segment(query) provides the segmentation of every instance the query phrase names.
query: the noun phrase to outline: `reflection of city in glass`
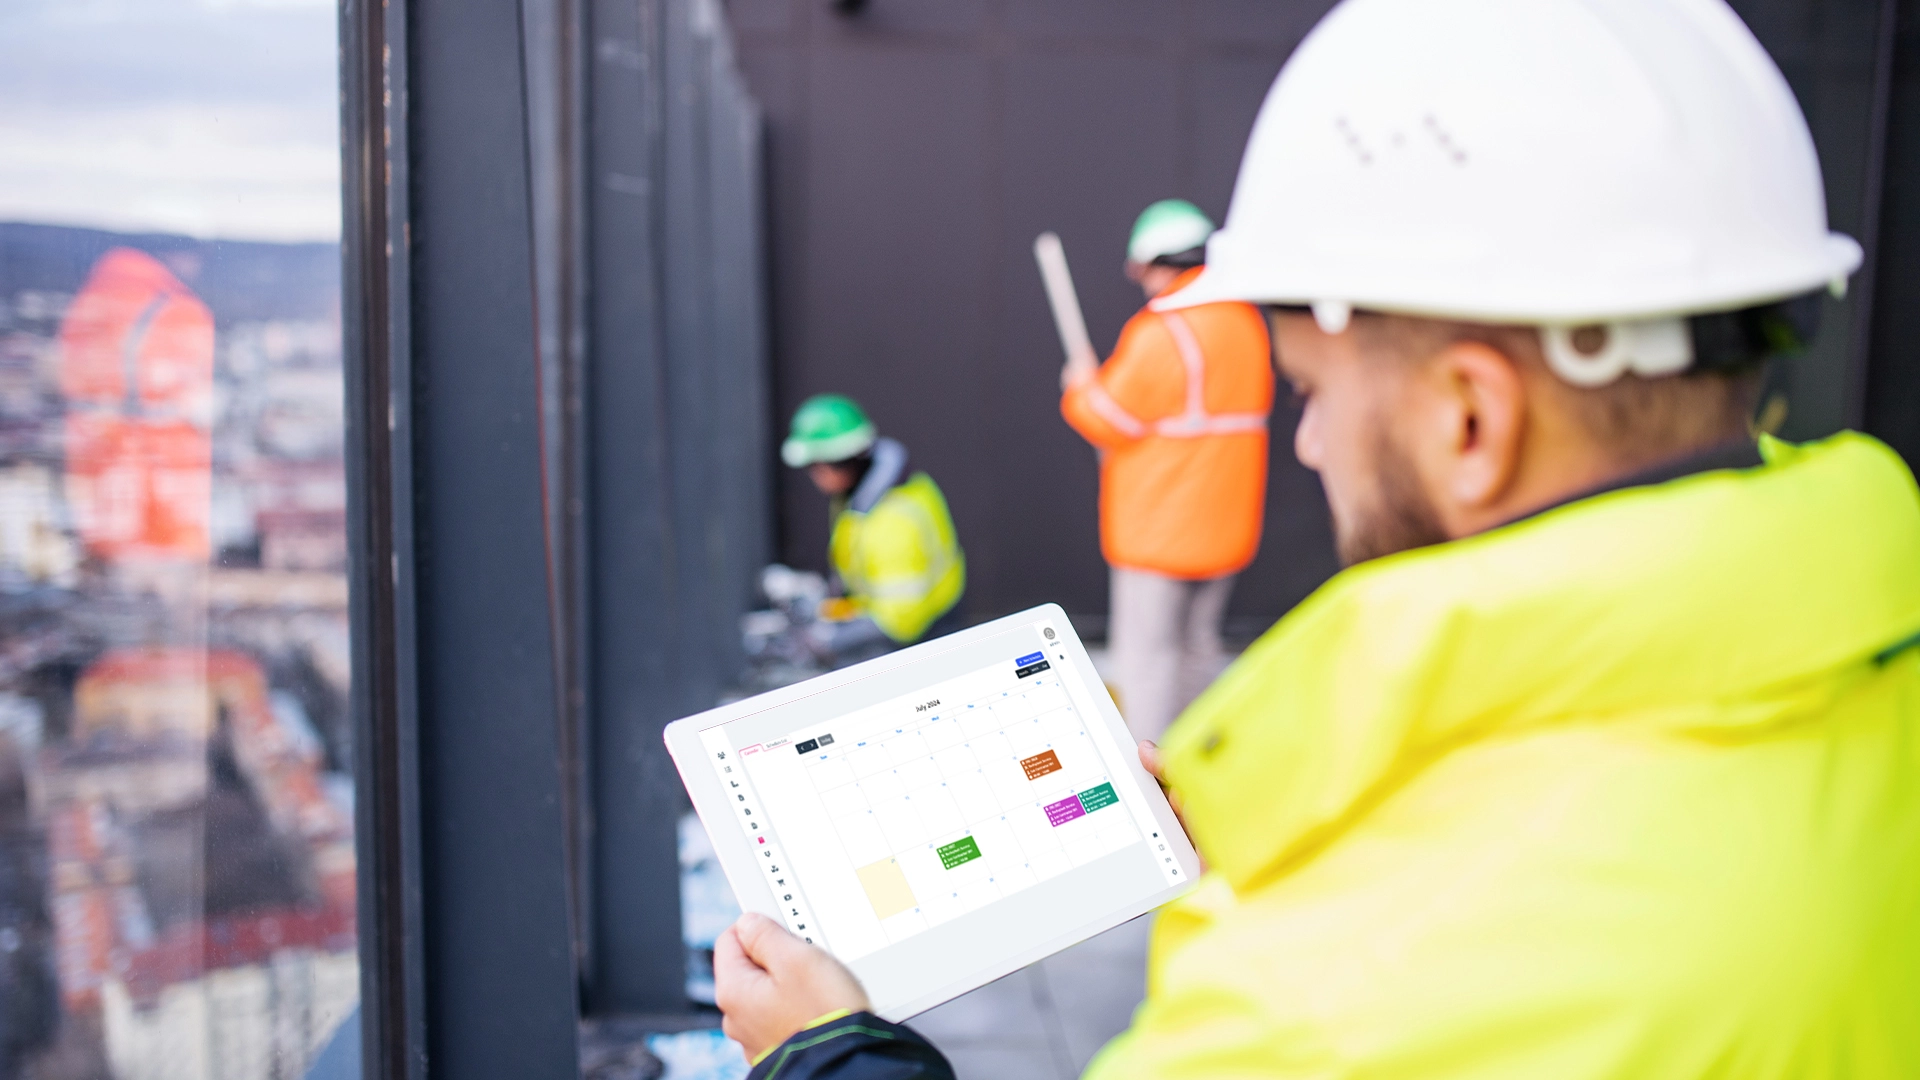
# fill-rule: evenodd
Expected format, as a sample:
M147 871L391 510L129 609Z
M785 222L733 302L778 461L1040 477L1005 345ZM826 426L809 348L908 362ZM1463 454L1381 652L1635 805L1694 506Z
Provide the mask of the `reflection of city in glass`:
M0 1079L299 1078L357 1001L338 259L333 6L308 0L19 0L0 22L0 280Z

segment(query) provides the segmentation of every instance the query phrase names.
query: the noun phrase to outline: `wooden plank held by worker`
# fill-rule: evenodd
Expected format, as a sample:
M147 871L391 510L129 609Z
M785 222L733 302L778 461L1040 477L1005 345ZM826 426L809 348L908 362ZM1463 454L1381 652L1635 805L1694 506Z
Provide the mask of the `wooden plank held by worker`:
M1055 323L1065 353L1068 371L1083 367L1089 372L1098 366L1098 356L1092 345L1061 241L1057 234L1049 231L1041 234L1035 239L1034 250Z

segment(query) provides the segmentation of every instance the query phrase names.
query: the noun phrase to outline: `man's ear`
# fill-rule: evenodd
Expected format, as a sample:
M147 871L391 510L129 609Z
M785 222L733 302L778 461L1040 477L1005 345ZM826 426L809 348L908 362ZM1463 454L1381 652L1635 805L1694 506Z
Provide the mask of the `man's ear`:
M1476 340L1451 343L1432 358L1428 367L1441 398L1442 436L1440 471L1429 476L1443 498L1469 513L1486 509L1505 496L1516 479L1528 415L1526 384L1517 362L1496 348Z

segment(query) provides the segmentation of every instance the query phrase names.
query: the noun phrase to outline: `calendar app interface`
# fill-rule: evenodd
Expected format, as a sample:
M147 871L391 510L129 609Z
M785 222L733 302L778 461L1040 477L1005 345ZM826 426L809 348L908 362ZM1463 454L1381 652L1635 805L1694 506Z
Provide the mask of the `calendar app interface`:
M1041 624L985 640L942 660L937 682L868 702L886 687L847 687L787 731L757 730L750 717L702 733L703 742L791 931L830 950L866 978L861 961L901 944L943 934L961 948L970 934L1026 936L1042 925L1071 922L1077 889L1151 892L1185 881L1122 755L1137 751L1114 736L1092 705L1104 687L1084 686Z

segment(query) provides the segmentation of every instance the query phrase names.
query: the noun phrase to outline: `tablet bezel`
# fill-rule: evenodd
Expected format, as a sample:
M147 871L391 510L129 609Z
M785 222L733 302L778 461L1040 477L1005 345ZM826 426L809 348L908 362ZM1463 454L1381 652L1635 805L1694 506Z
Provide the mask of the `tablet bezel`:
M759 869L745 834L734 825L731 806L713 768L707 762L701 733L751 715L763 715L814 695L925 660L984 639L1042 622L1055 626L1060 638L1049 646L1060 650L1092 700L1094 712L1122 749L1136 745L1069 619L1057 604L1046 604L838 670L669 723L662 736L700 820L711 838L718 861L743 910L758 912L780 921L780 907ZM1199 859L1158 784L1145 772L1136 755L1122 752L1123 764L1141 791L1186 880L1096 916L1034 948L994 961L959 965L954 976L940 980L935 987L905 1002L873 1002L876 1014L895 1021L904 1020L1148 912L1191 890L1201 874Z

